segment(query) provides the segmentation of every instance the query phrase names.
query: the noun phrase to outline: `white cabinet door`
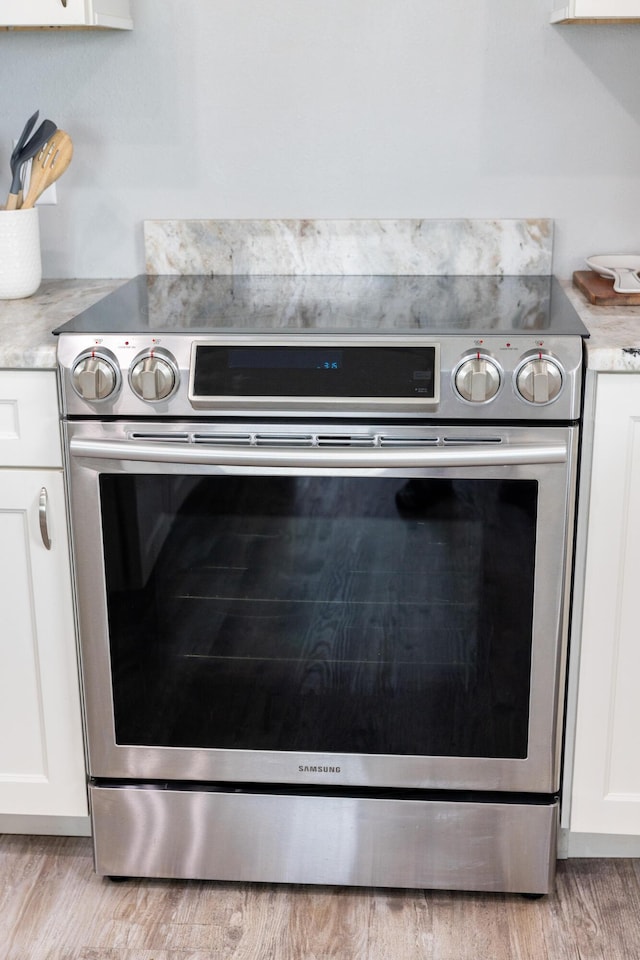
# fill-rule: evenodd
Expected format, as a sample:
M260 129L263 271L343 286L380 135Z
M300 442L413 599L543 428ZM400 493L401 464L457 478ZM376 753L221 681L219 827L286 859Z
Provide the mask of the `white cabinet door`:
M600 374L597 379L591 489L589 501L582 634L580 652L576 730L570 826L571 832L640 835L640 561L640 374Z
M582 20L589 21L625 19L631 20L640 18L640 0L556 0L551 18L552 22L565 22L573 20Z
M87 815L84 757L63 479L61 470L0 470L0 608L3 614L0 635L0 814L82 817ZM46 528L41 529L40 504L43 489L46 493ZM48 531L50 550L43 543Z
M33 27L45 26L72 27L80 26L131 29L130 0L0 0L0 26Z

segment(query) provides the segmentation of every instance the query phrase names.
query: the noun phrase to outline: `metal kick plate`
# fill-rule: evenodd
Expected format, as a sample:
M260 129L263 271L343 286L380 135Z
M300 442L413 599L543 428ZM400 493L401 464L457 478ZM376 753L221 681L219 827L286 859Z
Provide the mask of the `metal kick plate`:
M91 797L96 870L99 875L236 881L448 889L543 894L551 891L555 872L558 804L497 803L363 797L302 795L280 792L256 792L122 786L92 786Z

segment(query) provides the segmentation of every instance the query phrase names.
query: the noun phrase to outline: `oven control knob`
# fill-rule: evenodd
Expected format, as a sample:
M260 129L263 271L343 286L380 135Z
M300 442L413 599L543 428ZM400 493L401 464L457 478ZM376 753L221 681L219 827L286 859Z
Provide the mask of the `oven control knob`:
M494 361L484 355L478 354L461 361L455 373L455 387L459 395L468 402L479 403L486 402L494 398L498 391L501 383L500 369Z
M176 361L171 354L158 348L144 352L135 358L130 369L129 379L132 390L137 396L146 401L155 402L167 399L177 388L179 377Z
M548 356L541 354L537 354L524 360L517 369L515 375L516 388L520 396L529 403L542 405L552 402L560 393L563 382L563 374L562 369L556 361Z
M87 401L101 401L107 399L117 392L120 386L121 379L117 362L114 356L107 350L86 350L77 357L72 366L71 373L71 379L74 390L83 399Z

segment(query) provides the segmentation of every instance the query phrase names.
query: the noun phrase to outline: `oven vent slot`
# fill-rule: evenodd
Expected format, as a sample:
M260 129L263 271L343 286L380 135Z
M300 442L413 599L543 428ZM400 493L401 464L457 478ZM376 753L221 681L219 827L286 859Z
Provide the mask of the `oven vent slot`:
M316 439L316 445L319 447L330 447L334 448L351 447L372 447L376 445L376 438L371 435L336 434L332 435L318 435Z
M166 433L136 432L132 432L129 436L131 440L138 440L146 442L177 443L188 443L190 440L190 435L185 432Z
M390 447L395 448L400 447L404 448L413 447L431 447L438 446L439 442L438 437L405 437L393 436L379 436L379 447Z
M315 445L313 435L245 433L214 433L210 434L200 433L195 433L192 438L194 443L215 447L226 446L276 447L280 448L287 447L311 447Z
M209 446L248 446L252 445L252 435L244 433L238 434L230 434L215 433L209 434L195 433L191 436L194 444L205 444Z
M310 447L314 446L314 439L312 435L262 434L256 434L254 438L254 443L258 446L281 447Z
M502 443L502 437L475 437L443 437L443 445L450 446L454 446L485 445L496 445Z

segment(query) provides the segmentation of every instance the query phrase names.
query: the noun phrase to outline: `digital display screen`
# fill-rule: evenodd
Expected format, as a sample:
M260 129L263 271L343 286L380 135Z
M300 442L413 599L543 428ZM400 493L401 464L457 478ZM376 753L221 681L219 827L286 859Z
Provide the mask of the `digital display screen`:
M436 397L437 370L435 346L307 346L267 345L251 346L196 344L192 390L193 399L228 397L249 398L253 397L368 398L413 398L428 401Z
M342 351L329 349L316 349L284 348L270 347L272 348L229 348L228 353L228 369L275 370L339 370L342 365Z

